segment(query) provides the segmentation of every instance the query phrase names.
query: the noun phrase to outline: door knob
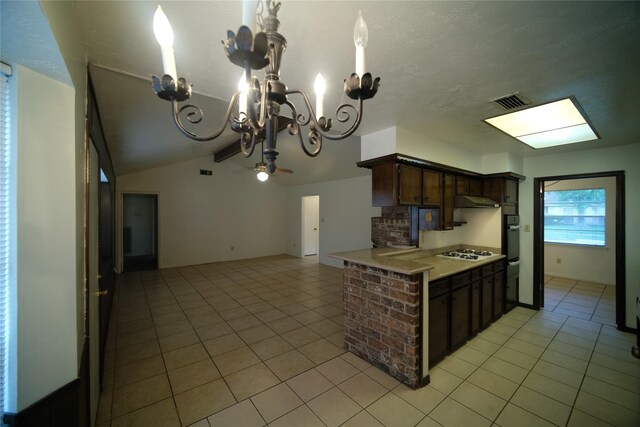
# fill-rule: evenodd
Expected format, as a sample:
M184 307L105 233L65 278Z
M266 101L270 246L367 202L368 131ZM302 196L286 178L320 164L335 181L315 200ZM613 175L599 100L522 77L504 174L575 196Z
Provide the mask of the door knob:
M98 291L96 292L96 296L100 297L103 296L107 296L108 294L108 290L101 290L103 291Z
M96 276L98 280L102 279L102 275L100 274L99 274Z

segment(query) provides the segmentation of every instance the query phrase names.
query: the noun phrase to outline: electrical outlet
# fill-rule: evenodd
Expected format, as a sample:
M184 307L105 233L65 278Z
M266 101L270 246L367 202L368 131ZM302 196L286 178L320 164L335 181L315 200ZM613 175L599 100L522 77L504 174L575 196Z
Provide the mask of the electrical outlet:
M524 225L524 232L530 232L530 226L531 225L528 224Z
M561 264L561 258L557 258L556 262L557 264Z

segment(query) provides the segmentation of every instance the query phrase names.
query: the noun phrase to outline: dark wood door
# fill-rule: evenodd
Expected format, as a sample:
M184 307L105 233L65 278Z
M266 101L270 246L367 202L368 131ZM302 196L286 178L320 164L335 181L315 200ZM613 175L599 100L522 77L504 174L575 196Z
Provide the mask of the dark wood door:
M504 310L504 273L505 272L501 271L493 276L493 315L494 319L500 317Z
M398 169L399 177L399 204L408 205L420 205L422 202L422 170L418 168L404 165L399 165Z
M112 184L108 182L100 182L99 236L99 268L100 274L99 285L99 289L102 294L99 300L99 333L100 341L99 345L100 351L100 381L102 385L104 369L105 348L110 314L113 300L115 281L115 246L114 242L115 238L115 197Z
M453 219L454 197L454 176L450 174L444 174L443 183L444 181L443 192L443 202L442 206L443 212L442 216L443 220L442 221L444 230L453 230Z
M493 309L492 305L493 301L493 277L490 276L483 279L482 282L482 309L481 324L483 328L489 325L492 319L493 315Z
M469 335L470 310L470 286L468 285L456 290L451 293L451 348L455 348L463 344L467 339Z
M469 195L469 180L467 177L463 176L456 176L455 179L456 187L455 194L458 195Z
M471 334L473 335L477 333L480 329L481 323L481 290L482 282L483 281L479 280L472 283L471 288L471 308L470 312L471 320L470 324L471 326Z
M437 361L446 355L448 348L449 324L449 293L434 298L429 301L429 334L428 338L429 344L429 362Z
M440 206L442 190L442 174L439 172L427 170L422 170L422 180L423 184L422 189L422 204L432 206Z
M472 196L478 196L478 197L483 195L483 184L481 179L477 178L469 178L469 195Z

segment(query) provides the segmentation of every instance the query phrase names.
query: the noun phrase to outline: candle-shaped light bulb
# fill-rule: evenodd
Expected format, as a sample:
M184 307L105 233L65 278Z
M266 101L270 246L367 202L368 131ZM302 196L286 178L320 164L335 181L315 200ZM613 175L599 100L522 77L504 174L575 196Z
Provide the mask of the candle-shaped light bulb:
M262 171L260 171L257 175L257 179L263 182L268 180L269 176L266 172Z
M247 102L248 88L244 71L238 83L238 90L240 93L239 100L238 119L243 120L242 116L247 117Z
M366 70L365 59L365 49L367 45L368 41L368 31L366 23L362 16L361 11L359 11L359 15L356 21L354 29L354 42L356 49L356 74L361 77L365 74Z
M257 8L259 2L256 0L242 0L242 25L246 26L253 32L255 28L256 24Z
M155 36L161 47L164 74L170 75L172 78L177 79L177 74L173 47L174 37L173 31L169 22L169 21L159 4L154 16L153 27Z
M316 96L316 117L319 118L324 116L323 105L323 99L326 89L326 83L322 75L318 73L315 80L314 85L314 89Z

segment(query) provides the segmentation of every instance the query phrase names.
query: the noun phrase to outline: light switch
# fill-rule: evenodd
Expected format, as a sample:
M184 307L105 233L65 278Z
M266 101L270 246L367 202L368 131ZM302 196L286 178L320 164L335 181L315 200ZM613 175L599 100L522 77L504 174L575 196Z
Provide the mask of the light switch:
M524 225L524 232L530 232L530 226L531 225L528 224Z

